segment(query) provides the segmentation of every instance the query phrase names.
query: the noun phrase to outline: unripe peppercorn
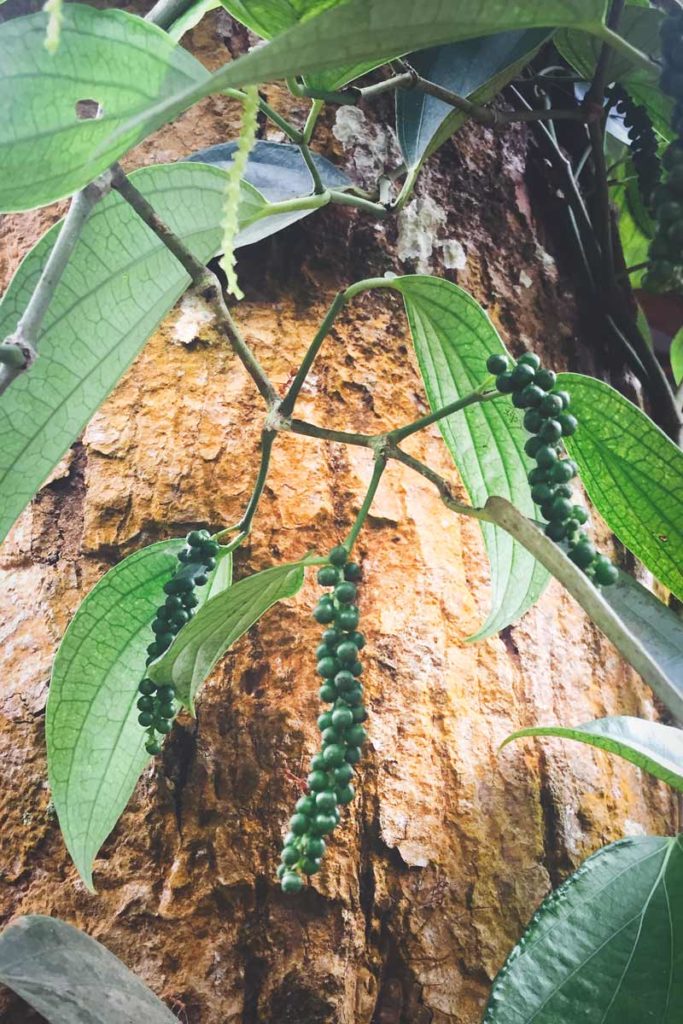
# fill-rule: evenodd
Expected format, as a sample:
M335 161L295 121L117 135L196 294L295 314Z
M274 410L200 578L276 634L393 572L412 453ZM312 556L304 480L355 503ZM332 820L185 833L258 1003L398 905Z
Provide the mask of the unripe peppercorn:
M344 546L340 545L332 549L328 557L329 562L334 566L340 567L346 563L348 556L348 552Z

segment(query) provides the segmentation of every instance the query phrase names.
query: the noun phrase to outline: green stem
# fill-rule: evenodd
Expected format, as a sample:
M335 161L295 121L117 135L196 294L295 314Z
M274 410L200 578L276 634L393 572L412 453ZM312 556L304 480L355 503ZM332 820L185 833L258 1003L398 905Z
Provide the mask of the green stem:
M312 138L318 118L324 106L323 100L315 100L312 104L307 117L302 134L304 143L308 145Z
M252 494L243 516L238 526L239 531L246 536L250 531L252 522L265 486L269 471L272 448L277 432L267 427L262 430L261 449L261 457L259 469Z
M351 299L363 292L369 290L383 288L389 288L393 287L393 279L389 278L370 278L368 279L363 279L349 286L343 293L346 301Z
M335 297L312 342L308 349L292 383L280 406L280 414L284 417L291 415L297 398L316 357L339 312L346 302L345 294L340 292Z
M372 202L357 195L336 190L331 190L330 194L332 198L332 202L337 205L351 206L373 214L377 219L382 219L388 216L389 211L386 207L379 203Z
M486 393L478 390L450 403L444 407L420 418L413 422L389 432L386 436L391 445L396 445L409 436L446 417L471 405L485 402L500 397L502 393L495 391Z
M286 429L296 434L333 442L368 448L374 447L378 440L377 436L352 433L319 427L301 420L292 419L281 429Z
M436 487L443 502L451 511L483 521L493 521L488 513L483 509L462 504L453 497L449 483L441 476L424 463L395 446L389 446L386 451L387 458L397 461L405 465L426 479Z
M253 222L267 217L285 213L296 212L302 210L314 210L325 206L329 204L332 198L332 193L326 190L323 193L294 198L275 203L270 203L264 206L253 218Z
M326 190L308 145L302 142L299 146L300 151L311 177L313 184L313 190L315 195L320 195L325 194Z
M375 496L382 475L386 467L387 461L386 456L382 453L377 452L375 456L375 462L372 477L364 500L352 528L344 541L344 547L350 552L360 531L366 519Z

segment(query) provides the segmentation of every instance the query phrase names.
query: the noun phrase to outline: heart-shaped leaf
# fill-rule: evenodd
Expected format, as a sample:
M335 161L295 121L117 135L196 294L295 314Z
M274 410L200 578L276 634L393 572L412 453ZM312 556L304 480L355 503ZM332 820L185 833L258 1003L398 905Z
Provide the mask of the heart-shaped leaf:
M496 978L484 1018L484 1024L617 1024L678 1024L683 1003L683 838L637 837L610 844L589 858L565 883L544 902Z
M149 757L144 748L145 734L137 719L137 686L144 673L147 645L152 642L151 622L164 598L163 586L178 568L177 554L185 542L176 538L146 547L123 560L105 575L83 601L67 630L55 658L46 712L46 736L51 793L67 848L86 885L92 889L92 861L122 812ZM200 602L230 586L232 558L228 555L219 560L208 586L196 590Z
M0 401L0 540L137 355L151 333L189 285L189 277L180 264L116 192L100 202L87 221L50 303L38 340L39 357L33 366L13 382ZM220 168L186 162L172 165L158 165L135 172L131 179L170 227L203 263L219 252L226 176ZM26 306L61 227L56 224L24 258L0 304L0 339L12 334ZM243 182L237 246L249 244L280 230L302 212L266 216L270 206L255 189Z
M581 428L566 440L567 449L578 464L581 478L593 503L611 530L679 599L683 599L683 522L681 518L683 503L683 453L643 412L607 384L593 378L577 374L559 374L558 384L572 395L572 407Z
M683 730L630 716L612 716L573 727L549 726L532 727L516 731L506 738L502 746L520 738L542 736L558 737L579 741L617 755L627 760L677 789L683 791Z
M436 410L475 390L487 376L486 360L493 353L507 353L498 333L485 312L469 294L450 282L432 277L417 275L393 279L388 284L403 295L414 344L430 407ZM491 494L507 498L525 515L533 517L535 512L527 478L531 464L523 449L525 438L521 412L504 400L471 406L440 421L438 425L473 504L482 505ZM548 580L548 574L528 551L508 534L489 523L482 523L482 530L491 565L492 609L486 621L472 640L481 639L502 629L522 616L538 599Z
M44 11L0 23L0 80L5 110L11 114L0 119L0 211L25 210L62 198L87 184L135 142L134 135L123 135L113 151L102 144L118 127L144 109L194 85L208 82L209 74L195 58L174 43L164 31L150 23L120 10L98 11L91 7L72 3L63 5L60 44L55 54L47 51L44 44L48 16ZM82 119L81 101L94 101L100 105L100 114Z
M147 1024L177 1024L177 1018L122 962L97 941L63 921L38 915L17 918L0 936L0 981L15 992L52 1024L120 1024L143 1021Z
M495 95L526 65L549 35L543 28L499 33L422 51L410 56L408 60L420 76L459 95L481 103ZM396 91L396 124L398 140L408 169L414 169L466 120L466 116L447 103L418 89Z
M236 583L227 591L208 601L196 616L182 630L166 653L150 667L149 676L160 684L165 683L173 686L179 698L194 715L194 699L199 688L223 654L276 602L295 595L303 584L305 562L298 562L274 567L244 578Z

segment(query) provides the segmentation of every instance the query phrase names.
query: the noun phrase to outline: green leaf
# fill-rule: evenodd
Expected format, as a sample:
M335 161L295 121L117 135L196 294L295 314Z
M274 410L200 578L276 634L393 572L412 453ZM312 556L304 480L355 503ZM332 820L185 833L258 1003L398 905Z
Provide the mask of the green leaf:
M663 625L651 640L647 635L645 640L632 628L646 626L652 611L644 602L632 601L630 594L621 600L629 613L622 619L619 613L619 603L605 596L615 587L608 587L603 594L567 556L561 546L551 541L537 524L529 520L505 499L494 496L487 500L484 511L489 519L503 528L532 554L569 592L614 645L627 662L631 664L678 720L683 721L683 693L680 674L675 674L671 680L667 674L680 655L680 630L676 633ZM669 642L672 636L674 640L674 657ZM645 614L637 614L644 604Z
M664 584L681 599L683 595L683 522L681 518L683 503L683 453L643 412L607 384L593 378L577 374L560 374L557 381L572 395L572 410L581 424L576 434L566 440L567 449L578 464L581 478L594 505L611 530L643 563Z
M490 354L506 352L495 328L484 311L470 295L455 285L442 279L418 275L395 278L388 283L403 295L411 331L430 407L435 411L478 388L487 375L485 363ZM472 406L440 421L438 425L473 503L481 506L491 494L509 498L525 515L534 516L535 510L526 476L532 464L523 451L525 434L522 423L523 413L506 400ZM481 639L502 629L523 615L538 599L548 580L548 575L529 552L503 531L488 523L482 523L482 530L491 565L492 609L485 623L471 640Z
M197 0L199 1L191 6L179 16L166 31L170 38L177 42L189 31L197 25L207 13L222 6L221 0Z
M147 1024L177 1024L177 1018L121 961L96 940L61 920L37 915L16 918L0 937L0 981L32 1006L50 1024L122 1024L129 1021L143 1021Z
M86 223L47 311L38 340L39 357L33 366L13 383L0 400L0 541L138 353L149 336L185 290L190 280L182 267L118 194L112 193L99 203ZM130 178L198 258L205 262L219 252L226 172L199 163L152 166L132 174ZM26 306L62 225L55 225L24 258L0 304L0 339L13 332ZM282 228L307 211L265 217L270 207L256 190L244 183L237 246L250 244Z
M679 1024L683 995L683 843L681 838L639 837L618 841L592 855L540 908L495 980L483 1024L646 1024Z
M151 623L164 597L163 586L178 568L177 553L185 545L182 539L172 539L143 548L112 568L84 599L67 630L55 658L46 712L46 734L50 788L65 842L75 864L87 886L92 890L92 862L98 850L117 822L149 757L144 749L145 733L137 721L137 686L144 673L147 646L152 640ZM219 560L209 585L197 591L201 602L230 585L232 556Z
M543 28L524 31L509 31L419 52L409 57L409 62L422 77L444 88L480 103L490 99L526 65L549 35ZM447 103L417 89L403 90L396 92L396 124L398 140L408 169L415 168L468 118Z
M12 114L0 119L0 211L26 210L59 199L84 186L136 142L135 136L124 132L113 150L104 141L124 123L152 105L209 80L208 71L184 49L177 47L165 32L150 23L120 10L101 11L74 3L64 4L60 46L53 55L43 46L48 18L43 11L0 24L0 75L5 109ZM75 106L81 100L95 100L102 106L102 117L80 120Z
M545 726L529 728L516 731L506 738L501 747L519 738L537 736L550 736L576 740L617 755L627 760L678 790L683 791L683 733L681 729L634 717L616 716L592 721L575 727Z
M274 567L244 578L233 585L229 590L210 600L179 634L167 652L150 667L149 676L158 683L172 684L180 701L194 714L194 699L199 688L224 653L276 602L295 595L303 584L305 563L299 562Z
M671 116L674 102L662 93L658 86L658 69L643 70L629 54L612 50L608 66L607 82L617 81L625 87L635 102L645 106L656 129L668 142L672 139ZM619 34L641 52L658 58L660 51L659 28L665 16L662 11L640 5L627 4L620 20ZM564 57L580 75L589 80L593 78L602 44L597 38L584 32L564 30L556 34L555 43Z
M672 340L670 351L670 362L673 375L676 385L680 385L683 380L683 328L680 328Z
M208 81L155 104L119 128L106 142L107 152L121 151L131 146L130 138L136 136L138 141L208 94L232 87L336 70L341 66L378 65L398 55L442 44L506 31L531 28L578 27L604 37L607 31L604 25L605 0L527 0L523 3L494 0L476 4L468 0L420 0L349 0L285 31L267 45L251 52L214 73Z

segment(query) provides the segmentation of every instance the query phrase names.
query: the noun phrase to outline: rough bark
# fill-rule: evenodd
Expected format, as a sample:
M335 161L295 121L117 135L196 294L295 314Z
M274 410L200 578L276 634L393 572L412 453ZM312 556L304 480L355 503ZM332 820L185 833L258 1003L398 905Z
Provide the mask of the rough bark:
M47 790L43 725L51 659L70 617L106 568L142 545L198 525L218 525L239 518L254 479L262 407L242 367L186 300L168 317L1 549L3 617L0 686L0 762L3 770L0 905L4 919L29 911L61 916L101 940L139 974L188 1024L476 1024L491 980L540 899L589 853L624 834L671 833L676 813L668 788L613 757L561 741L517 744L496 752L509 730L537 723L575 723L613 712L657 716L651 694L557 584L518 625L477 646L465 643L488 611L488 569L476 523L451 515L427 482L394 465L387 472L358 548L364 564L362 599L371 738L361 769L360 793L331 844L324 869L299 898L284 897L273 877L283 831L317 741L312 579L299 596L271 612L225 658L200 695L197 722L182 716L161 756L146 773L96 865L97 895L87 894L66 854ZM497 135L479 127L461 131L430 164L418 189L425 218L432 199L447 212L437 236L465 247L465 269L448 269L454 246L434 248L430 268L470 289L489 310L514 352L529 344L558 369L604 370L564 237L531 211L543 208L528 169L531 136L521 126ZM378 224L352 211L329 209L242 255L239 271L248 298L235 310L251 344L280 389L286 386L335 289L361 277L411 269L407 225ZM424 413L425 399L400 306L382 293L358 301L342 315L301 396L301 415L322 424L369 433ZM236 557L238 575L339 542L351 522L370 476L369 453L301 438L281 437L252 537ZM137 151L131 164L167 160L230 135L236 111L225 99L213 98ZM4 219L4 280L55 211ZM359 174L384 144L370 124L346 151L325 127L318 144ZM191 36L191 46L209 64L224 61L231 38L226 16L211 15ZM411 449L461 486L435 427L412 441ZM39 1019L7 993L0 1003L2 1024ZM603 530L604 550L623 558Z

